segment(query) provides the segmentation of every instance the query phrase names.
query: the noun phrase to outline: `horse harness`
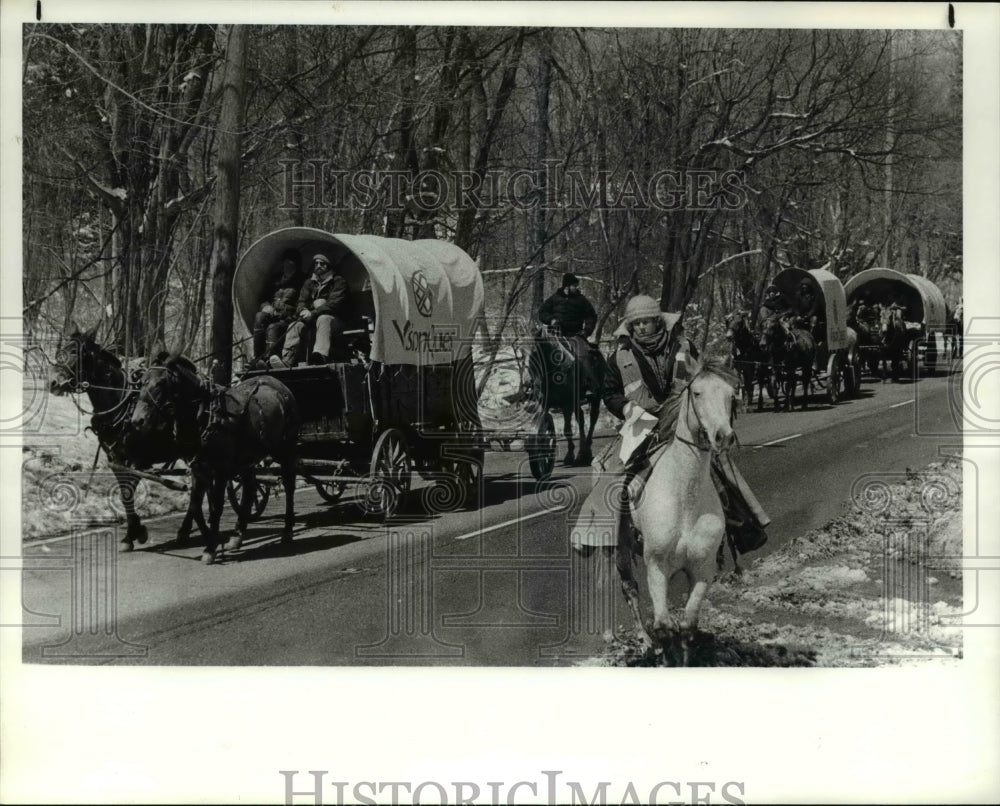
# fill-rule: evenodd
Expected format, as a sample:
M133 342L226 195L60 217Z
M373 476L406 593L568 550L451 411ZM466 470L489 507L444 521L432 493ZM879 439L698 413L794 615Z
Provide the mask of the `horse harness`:
M252 403L262 385L260 377L252 380L252 388L244 388L239 391L246 393L241 405L234 409L226 405L229 400L239 403L239 397L232 394L233 389L212 383L208 389L208 398L207 409L203 406L206 417L206 423L201 432L201 438L203 442L207 440L216 433L224 432L231 425L244 421ZM262 442L266 436L259 425L257 436Z
M80 368L79 362L76 370L66 361L62 360L62 349L53 365L63 370L73 378L74 386L69 390L72 400L82 415L86 413L76 399L76 395L87 392L92 389L117 392L122 396L118 402L106 409L91 411L91 424L87 427L98 439L98 449L95 455L92 469L96 468L97 460L102 448L110 460L115 461L121 458L121 437L131 416L138 398L139 381L135 375L131 377L122 369L123 384L119 386L98 384L79 380ZM106 368L103 367L101 380L107 378Z

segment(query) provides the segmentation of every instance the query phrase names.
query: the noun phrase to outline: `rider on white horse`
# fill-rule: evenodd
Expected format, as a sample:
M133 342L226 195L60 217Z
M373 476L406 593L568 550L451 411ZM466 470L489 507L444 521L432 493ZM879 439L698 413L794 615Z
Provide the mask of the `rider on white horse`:
M661 417L672 417L673 421L666 424L671 433L676 421L680 393L690 379L687 367L688 359L698 359L694 346L683 334L679 313L663 313L655 299L641 294L628 302L620 328L614 332L620 342L609 358L603 399L608 410L624 421L618 437L607 451L593 463L598 480L585 502L571 539L575 546L614 546L618 544L616 531L625 527L628 509L625 489L631 480L648 470L654 429ZM764 529L771 521L731 460L727 454L712 462L713 477L720 494L734 544L741 553L759 548L766 540ZM625 486L617 495L611 490L624 482ZM617 503L616 512L607 511L612 503ZM608 529L609 521L616 527Z

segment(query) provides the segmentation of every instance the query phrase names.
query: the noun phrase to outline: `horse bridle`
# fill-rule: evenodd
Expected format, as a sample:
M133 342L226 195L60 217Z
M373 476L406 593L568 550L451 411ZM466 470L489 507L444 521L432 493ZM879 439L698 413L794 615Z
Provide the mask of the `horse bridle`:
M689 411L693 411L698 425L698 432L699 441L695 442L687 439L675 432L674 437L683 443L695 448L700 452L710 452L714 449L710 443L707 447L703 444L707 441L708 434L699 411L692 398L691 385L706 370L702 369L691 378L681 390L681 394L686 394L686 405ZM735 401L730 410L730 426L732 426L735 416ZM700 439L704 434L704 440Z
M140 391L140 399L144 393L149 406L155 416L172 418L176 409L175 392L154 395L151 389L147 387ZM172 389L177 383L178 379L177 375L172 368L165 366L153 366L148 371L162 370L166 373Z
M148 387L145 391L149 406L154 416L159 419L173 420L175 433L180 424L176 415L177 404L178 385L186 375L193 375L188 381L203 393L202 401L196 414L196 420L205 420L200 428L203 441L219 416L216 408L221 400L213 393L225 387L213 388L210 381L184 368L179 369L165 365L152 367L150 371L157 369L162 370L167 374L172 391L159 395L154 395Z
M134 397L135 385L131 383L128 374L123 370L123 385L119 387L102 385L80 380L82 372L82 364L85 357L92 358L93 352L86 343L80 343L77 355L77 365L75 369L62 358L70 345L65 345L59 348L56 355L56 360L50 364L56 368L64 371L72 380L72 385L66 389L72 395L78 395L86 392L90 389L97 389L121 393L121 400L108 409L91 412L94 418L106 417L121 409L126 410Z

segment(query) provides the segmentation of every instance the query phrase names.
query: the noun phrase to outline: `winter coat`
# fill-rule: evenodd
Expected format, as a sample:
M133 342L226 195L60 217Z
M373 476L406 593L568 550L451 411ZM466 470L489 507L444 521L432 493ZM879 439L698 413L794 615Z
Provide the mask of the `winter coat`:
M625 419L624 409L626 402L631 401L648 410L652 406L662 403L679 390L673 389L675 362L678 351L683 344L692 358L698 359L697 351L689 339L675 339L668 340L666 354L666 365L663 374L665 382L661 383L657 373L651 365L647 356L629 339L623 339L621 345L609 356L603 398L605 405L610 412L620 419ZM633 355L642 381L642 387L626 391L620 363L624 358L623 352Z
M590 302L581 294L566 294L562 288L543 303L539 311L539 321L548 326L554 319L560 328L562 335L571 336L583 331L585 323L589 323L591 329L596 322L597 317L596 312Z
M309 310L314 318L323 315L345 315L348 298L348 288L345 278L335 273L322 282L312 275L304 284L298 299L297 314L305 310ZM325 300L319 308L314 307L314 300Z

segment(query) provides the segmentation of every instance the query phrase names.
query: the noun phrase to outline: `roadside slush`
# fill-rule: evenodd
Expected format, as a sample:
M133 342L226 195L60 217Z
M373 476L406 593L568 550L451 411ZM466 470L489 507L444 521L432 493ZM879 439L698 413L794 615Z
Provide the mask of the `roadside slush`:
M792 540L770 555L746 563L741 578L725 573L710 592L699 623L704 633L696 637L696 665L866 667L932 663L956 665L962 657L962 462L949 457L918 471L901 472L898 479L874 478L857 490L851 512ZM613 642L598 665L655 665L657 658L636 656L637 644L628 637ZM726 572L733 570L727 553Z

